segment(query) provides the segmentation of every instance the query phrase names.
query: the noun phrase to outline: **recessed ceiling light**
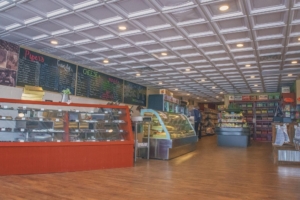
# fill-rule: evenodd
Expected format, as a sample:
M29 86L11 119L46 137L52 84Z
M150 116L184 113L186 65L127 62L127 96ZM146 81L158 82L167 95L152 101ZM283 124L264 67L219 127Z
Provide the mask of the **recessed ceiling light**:
M238 44L235 46L239 47L243 47L245 45L242 44Z
M227 5L223 5L219 7L220 12L221 11L225 11L229 9L229 6Z
M223 94L223 92L220 92L220 94Z
M216 96L216 98L219 98L219 96Z
M59 42L55 40L51 40L50 43L54 45L57 45L58 43Z
M201 82L205 82L205 79L201 79Z
M255 84L254 87L255 87L259 86Z
M300 38L298 38L298 41L300 41Z
M162 82L157 83L160 85L162 85Z
M109 60L105 59L104 61L103 59L103 63L107 64L108 62L109 64Z
M119 30L123 31L127 29L127 27L125 26L119 26L119 28L118 26Z
M178 91L177 87L176 89L175 87L175 91Z
M212 89L215 89L217 87L213 86Z
M293 76L293 74L288 74L289 77Z
M188 68L186 69L184 70L188 72L191 70Z
M252 79L256 77L254 76L250 76L251 79L252 77Z
M136 76L140 76L139 72L138 74L137 72Z
M252 67L250 66L252 65L249 64L245 65L245 67Z
M165 52L162 52L161 54L162 56L166 56L169 55Z
M293 64L297 64L299 62L295 61L290 62Z
M191 94L186 94L189 95Z
M260 90L257 90L257 92L260 92Z

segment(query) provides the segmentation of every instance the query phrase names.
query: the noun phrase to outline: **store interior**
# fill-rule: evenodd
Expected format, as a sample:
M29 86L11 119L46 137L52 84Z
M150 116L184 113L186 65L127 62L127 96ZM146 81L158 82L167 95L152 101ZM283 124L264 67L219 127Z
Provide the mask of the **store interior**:
M300 0L14 0L0 0L0 184L2 177L63 173L98 173L105 176L101 170L135 169L141 174L141 168L161 167L165 169L177 166L183 168L196 163L203 169L210 169L200 159L205 159L207 163L224 165L224 171L233 172L226 163L230 163L233 156L241 156L238 162L248 164L260 154L257 165L271 167L271 172L280 175L280 168L296 181L300 180L295 174L300 173L300 12ZM203 199L225 199L226 195L209 194ZM293 187L288 195L292 199L300 199ZM256 198L264 199L267 192L262 189ZM218 161L210 161L209 154L212 150L212 154ZM287 195L287 189L282 189L280 197ZM130 193L127 199L134 199L134 194ZM162 194L157 199L169 199ZM170 189L173 198L177 193ZM258 170L257 177L264 171ZM270 174L269 181L274 181Z

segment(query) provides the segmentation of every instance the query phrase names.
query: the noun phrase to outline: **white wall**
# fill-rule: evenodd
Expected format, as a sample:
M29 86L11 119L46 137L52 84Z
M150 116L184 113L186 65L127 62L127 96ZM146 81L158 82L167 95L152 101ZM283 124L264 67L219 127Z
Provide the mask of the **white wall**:
M0 84L0 98L19 99L21 99L23 88L21 87L15 87L1 86ZM96 99L88 98L71 95L71 101L75 103L94 104L103 104L105 105L109 102L107 101ZM45 91L45 95L43 99L44 100L52 100L53 102L57 102L61 101L61 97L62 97L60 93L51 92ZM133 109L134 112L133 112L132 116L138 116L139 114L140 113L136 110L137 106L134 106ZM125 105L129 106L130 109L131 105L127 104L119 104L121 105Z

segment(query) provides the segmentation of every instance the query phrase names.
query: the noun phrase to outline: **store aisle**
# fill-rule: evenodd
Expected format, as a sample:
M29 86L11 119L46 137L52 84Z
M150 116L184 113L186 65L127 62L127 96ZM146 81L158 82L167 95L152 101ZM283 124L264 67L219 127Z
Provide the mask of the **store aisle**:
M34 175L12 176L0 177L0 200L24 199L37 200L68 199L89 199L112 200L118 199L127 200L132 200L137 199L144 200L148 199L155 200L197 200L210 199L208 200L225 199L253 199L257 200L266 199L289 199L293 200L300 199L300 166L274 166L272 163L272 148L270 143L255 143L247 149L231 148L221 148L216 145L216 136L211 137L203 137L199 143L197 151L185 155L170 161L150 160L151 161L139 160L135 167L131 168L67 173Z

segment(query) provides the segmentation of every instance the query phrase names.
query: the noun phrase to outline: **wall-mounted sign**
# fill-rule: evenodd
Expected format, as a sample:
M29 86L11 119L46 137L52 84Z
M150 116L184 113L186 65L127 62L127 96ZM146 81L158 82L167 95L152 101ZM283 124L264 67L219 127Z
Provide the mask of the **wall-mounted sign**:
M229 95L229 101L234 101L235 100L233 95Z
M268 95L259 95L258 98L258 100L268 100Z
M290 87L288 86L283 86L281 89L281 93L290 93Z
M242 100L245 101L249 101L250 100L250 96L248 95L244 95L243 97L242 95Z
M237 101L242 101L242 96L234 96L234 100Z
M143 86L127 81L124 81L124 103L131 104L135 105L146 106L146 96L147 88Z

